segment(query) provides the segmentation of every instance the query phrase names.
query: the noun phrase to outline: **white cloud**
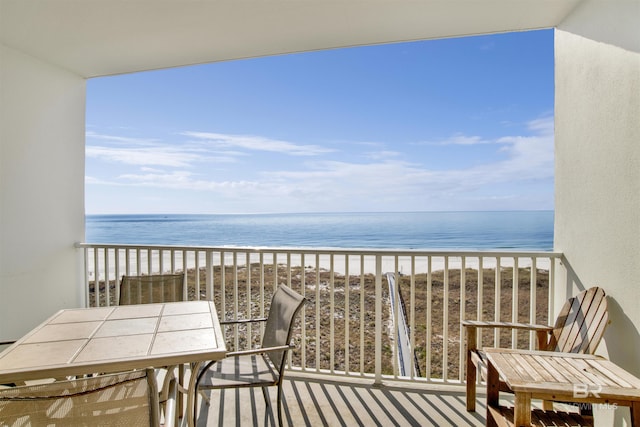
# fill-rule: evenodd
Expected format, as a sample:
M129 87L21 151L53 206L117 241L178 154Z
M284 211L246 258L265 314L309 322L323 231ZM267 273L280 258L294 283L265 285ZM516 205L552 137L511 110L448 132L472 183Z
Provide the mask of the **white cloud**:
M396 158L402 156L403 153L397 151L383 150L385 151L380 151L365 153L365 157L374 160L382 160L392 158Z
M415 161L409 162L391 159L360 164L338 161L306 162L304 170L276 172L266 175L266 181L276 181L288 186L302 188L305 192L290 192L309 201L317 200L328 201L342 200L336 209L350 202L364 206L363 210L395 210L398 206L419 209L440 209L428 203L437 200L484 199L496 202L499 209L499 202L527 198L526 194L513 195L513 184L527 182L541 182L553 178L554 165L553 152L553 135L547 132L553 125L552 120L531 121L529 128L539 132L534 136L507 136L490 142L501 145L505 158L466 168L439 170L430 170Z
M198 175L187 171L175 171L168 173L124 174L117 177L116 185L148 187L161 188L175 190L209 191L225 193L227 196L240 193L247 194L247 192L262 192L273 189L271 185L249 180L233 181L214 181L198 178Z
M527 125L530 130L546 135L553 135L554 131L554 121L553 116L546 116L541 118L530 121Z
M157 142L159 140L155 139L143 138L128 137L113 135L109 135L97 133L89 130L86 134L86 138L96 139L103 140L120 143L133 144L139 145L142 144L152 144Z
M421 162L421 154L406 160L406 153L395 150L366 151L365 145L357 158L366 160L359 163L344 160L343 156L320 160L309 158L304 162L284 162L277 170L247 169L239 179L215 180L207 167L198 169L191 166L197 161L205 165L221 147L226 150L245 149L283 152L298 155L322 152L315 149L258 137L233 137L217 134L204 134L197 137L205 144L176 147L163 146L126 148L87 147L87 155L110 159L141 167L136 172L126 173L109 180L114 185L174 190L183 195L191 191L211 193L202 200L214 201L217 211L251 212L414 210L468 209L485 203L487 207L498 209L508 207L525 209L539 207L543 196L530 197L523 188L538 182L547 193L552 195L553 161L553 118L543 118L528 122L529 135L510 135L490 140L477 136L454 135L445 145L496 144L499 148L500 156L474 166L436 170L425 167ZM87 184L108 182L87 177ZM211 140L217 141L214 147L206 147ZM552 196L545 207L553 206Z
M296 156L313 156L333 152L328 148L315 145L304 145L257 136L243 135L237 135L203 132L196 132L188 131L181 134L208 142L217 147L231 147L254 151L261 151L276 152Z
M144 167L169 167L180 168L191 167L196 162L219 163L231 163L236 161L237 157L245 155L245 153L227 150L217 151L210 148L195 144L174 144L166 143L150 138L137 138L124 136L101 134L92 131L85 133L88 140L99 140L103 143L86 145L86 158L93 158L111 162Z
M513 138L519 138L517 137L505 137L494 139L487 139L477 135L471 136L464 135L463 133L457 133L447 138L433 141L424 141L416 144L423 145L439 145L443 146L450 145L469 145L492 144L508 144L513 143ZM526 128L537 135L553 136L554 130L554 123L553 116L545 116L540 118L532 120L526 123Z
M182 150L178 147L155 146L147 147L137 147L117 148L102 146L86 146L86 156L90 158L100 158L104 160L132 165L146 166L186 167L196 161L202 160L202 154Z
M448 138L440 140L434 141L426 141L417 144L424 145L468 145L489 144L496 143L496 141L488 140L483 138L479 136L468 136L458 133Z

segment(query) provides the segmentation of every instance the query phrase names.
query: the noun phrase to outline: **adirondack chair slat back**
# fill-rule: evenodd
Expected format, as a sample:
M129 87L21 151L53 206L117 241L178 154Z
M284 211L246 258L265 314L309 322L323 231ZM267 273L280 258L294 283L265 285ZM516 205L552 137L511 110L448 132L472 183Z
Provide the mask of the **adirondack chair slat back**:
M574 353L585 353L590 354L595 351L602 338L608 322L608 315L606 295L603 289L598 287L593 287L569 299L565 304L559 314L547 349L554 351Z

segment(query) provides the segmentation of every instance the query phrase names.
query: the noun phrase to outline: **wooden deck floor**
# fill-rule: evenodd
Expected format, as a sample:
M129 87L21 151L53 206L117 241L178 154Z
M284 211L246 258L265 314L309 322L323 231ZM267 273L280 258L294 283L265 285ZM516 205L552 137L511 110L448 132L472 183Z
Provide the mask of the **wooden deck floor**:
M429 426L485 426L485 408L481 394L478 400L477 413L466 412L464 388L448 386L417 386L404 383L385 383L377 388L369 381L358 380L347 381L330 377L313 377L291 374L286 377L284 388L283 425L288 426ZM269 391L271 406L267 411L261 389L228 390L211 392L211 405L200 405L197 426L277 426L276 397L276 388L272 387Z

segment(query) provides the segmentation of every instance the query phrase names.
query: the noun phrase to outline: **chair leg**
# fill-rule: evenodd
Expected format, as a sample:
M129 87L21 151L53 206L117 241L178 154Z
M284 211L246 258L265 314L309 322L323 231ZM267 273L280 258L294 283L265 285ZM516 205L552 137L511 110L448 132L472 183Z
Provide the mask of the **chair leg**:
M262 391L265 401L266 408L268 408L270 405L270 400L267 392L267 388L265 387L261 387Z
M278 409L277 407L278 417L278 422L280 427L284 426L283 425L282 412L282 387L281 383L279 384L278 385L277 403Z
M466 361L467 359L466 368L466 407L467 411L471 412L475 412L476 406L476 386L477 372L476 367L472 361L471 351L468 351Z
M185 365L181 364L178 368L178 389L184 389L185 382ZM184 397L182 392L178 391L178 408L177 413L179 414L180 418L184 412L184 403L183 399Z

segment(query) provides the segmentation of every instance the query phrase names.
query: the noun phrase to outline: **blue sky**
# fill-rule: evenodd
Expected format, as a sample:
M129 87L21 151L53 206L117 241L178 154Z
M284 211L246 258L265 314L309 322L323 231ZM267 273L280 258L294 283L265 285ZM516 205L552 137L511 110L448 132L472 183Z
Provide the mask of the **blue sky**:
M500 210L553 209L553 117L554 75L552 30L539 31L361 47L258 58L92 79L87 82L86 147L86 213L221 213Z

